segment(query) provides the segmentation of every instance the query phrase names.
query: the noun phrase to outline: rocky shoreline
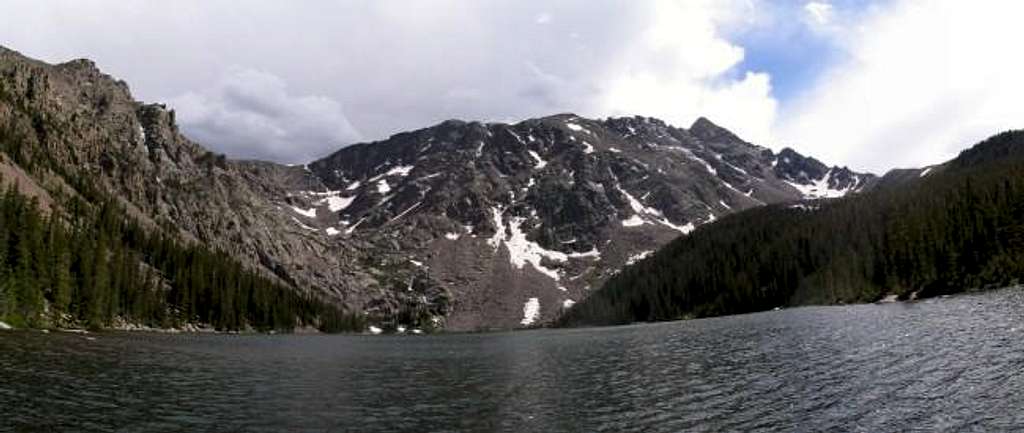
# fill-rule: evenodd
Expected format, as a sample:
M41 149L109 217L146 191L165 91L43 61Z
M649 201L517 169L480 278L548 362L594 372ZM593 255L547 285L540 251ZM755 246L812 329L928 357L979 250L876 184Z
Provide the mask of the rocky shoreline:
M55 332L85 335L104 332L119 332L169 334L218 334L249 335L262 334L266 335L289 334L304 335L327 334L314 327L310 326L298 327L288 331L275 330L267 331L258 331L250 327L243 330L233 330L227 331L219 330L207 324L197 323L188 323L182 326L165 328L153 327L141 324L118 320L111 326L95 330L91 330L76 326L64 327L49 327L35 328L31 327L17 328L0 320L0 331L22 331L27 330L45 333ZM351 334L356 335L404 334L415 335L420 335L428 333L418 329L408 329L401 327L392 332L386 332L377 326L369 326L365 331Z

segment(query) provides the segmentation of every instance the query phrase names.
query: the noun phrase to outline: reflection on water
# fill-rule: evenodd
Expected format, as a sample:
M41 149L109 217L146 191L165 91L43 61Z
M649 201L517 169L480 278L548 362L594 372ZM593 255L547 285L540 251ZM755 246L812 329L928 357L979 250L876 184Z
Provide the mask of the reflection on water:
M867 431L1024 429L1024 290L1006 291L905 304L808 308L704 320L614 328L414 337L326 336L183 336L98 333L94 342L72 334L0 333L0 430L145 431L568 431L649 432L755 430L842 430Z

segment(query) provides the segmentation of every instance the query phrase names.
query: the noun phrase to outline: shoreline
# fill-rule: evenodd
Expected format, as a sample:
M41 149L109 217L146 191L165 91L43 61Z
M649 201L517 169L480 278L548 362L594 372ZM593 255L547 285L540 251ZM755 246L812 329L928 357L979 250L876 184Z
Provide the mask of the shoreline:
M296 328L290 331L273 330L264 332L250 329L244 330L221 331L201 324L191 324L178 328L155 328L142 325L124 323L96 330L90 330L79 328L15 328L0 320L0 331L33 331L45 334L55 332L80 335L89 339L95 339L92 335L108 333L171 335L325 335L366 336L409 336L487 334L513 333L522 331L609 328L665 324L705 319L712 319L769 313L792 309L822 307L879 306L898 304L906 304L931 300L974 295L1003 290L1024 290L1024 286L1019 284L984 290L966 290L958 293L923 297L912 296L907 299L901 299L891 294L887 295L876 301L846 304L818 304L796 305L742 313L705 317L689 317L670 320L643 322L636 322L612 325L556 326L549 325L526 328L498 329L467 331L415 332L411 330L404 332L375 332L370 328L361 332L349 332L329 333L310 327Z
M725 318L729 317L772 313L776 312L803 308L869 306L883 306L918 303L933 300L978 295L993 292L1008 290L1024 290L1024 284L1016 284L986 289L982 288L975 288L953 293L930 296L917 296L918 292L913 292L914 296L903 299L897 297L893 300L891 293L875 301L851 303L805 304L786 306L781 306L763 310L703 317L686 317L673 319L649 321L640 321L617 324L605 324L570 326L545 326L531 329L582 329L605 328L665 324L698 320Z

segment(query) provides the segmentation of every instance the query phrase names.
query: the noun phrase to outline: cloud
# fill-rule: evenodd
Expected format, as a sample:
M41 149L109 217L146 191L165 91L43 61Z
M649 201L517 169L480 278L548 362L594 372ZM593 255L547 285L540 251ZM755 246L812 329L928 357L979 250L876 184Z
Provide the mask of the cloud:
M721 35L719 27L731 25L742 16L734 13L736 8L719 1L717 8L709 3L666 1L658 1L650 11L649 24L618 54L620 61L609 64L603 80L603 90L597 112L622 115L638 114L658 117L681 126L687 126L699 116L706 116L751 141L766 142L771 138L771 128L775 120L777 103L771 94L770 75L749 71L737 76L732 73L744 58L744 49L730 42Z
M211 148L234 156L269 158L289 162L320 155L356 140L371 140L452 118L509 121L569 111L595 117L639 114L661 117L683 127L702 114L755 142L775 147L790 145L827 161L880 172L892 167L923 165L952 157L960 149L998 130L1022 126L1024 106L1014 99L1024 93L1024 60L1015 54L1024 31L1014 18L1024 16L1024 3L994 1L886 0L866 5L860 0L817 0L797 3L771 0L656 0L630 3L617 0L513 1L491 0L355 0L344 2L250 0L244 9L227 0L185 0L173 2L108 2L100 0L7 1L0 17L0 43L51 62L90 56L107 72L128 81L140 100L172 103L187 132Z
M284 80L272 74L249 69L235 69L228 72L216 86L199 92L188 92L168 101L180 113L177 117L183 128L195 139L236 157L266 159L290 163L306 162L359 139L360 135L347 119L340 104L329 97L308 95L302 96L290 94Z
M764 140L777 106L771 95L771 78L763 72L739 69L745 51L722 34L721 28L740 25L758 14L760 0L660 0L634 3L615 0L518 1L396 0L356 0L343 2L251 0L242 8L227 0L185 0L172 2L38 1L10 0L0 16L0 43L52 62L78 57L92 57L104 70L129 82L141 100L172 103L185 123L184 130L212 148L234 156L270 158L290 162L342 146L357 138L371 140L452 118L508 121L565 112L596 116L643 114L657 116L683 126L704 114L752 140Z
M831 23L833 16L833 6L829 3L816 1L812 1L805 4L804 9L812 20L819 25L826 25Z
M906 0L876 9L840 36L842 44L849 52L849 58L831 67L800 97L782 108L775 135L786 143L826 160L846 163L854 167L881 172L894 167L923 165L940 162L955 156L958 151L1000 130L1024 127L1024 106L1019 97L1024 94L1024 58L1013 54L1020 50L1017 41L1024 40L1024 28L1016 22L1024 13L1024 4L1016 2L939 0L924 2Z

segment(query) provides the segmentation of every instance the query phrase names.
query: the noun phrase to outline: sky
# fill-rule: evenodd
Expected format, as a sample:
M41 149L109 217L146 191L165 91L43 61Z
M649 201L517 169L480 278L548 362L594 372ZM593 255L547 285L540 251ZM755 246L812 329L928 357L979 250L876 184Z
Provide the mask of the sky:
M352 143L383 139L397 132L425 127L450 118L507 122L567 112L595 118L630 115L653 116L685 128L702 115L755 143L775 149L790 147L828 163L875 172L940 163L991 134L1024 126L1024 60L1017 41L1024 40L1024 2L987 0L552 0L292 0L178 0L171 2L80 0L6 0L0 19L0 44L51 63L90 57L105 72L127 81L137 99L171 105L187 135L214 150L233 156L303 164Z

